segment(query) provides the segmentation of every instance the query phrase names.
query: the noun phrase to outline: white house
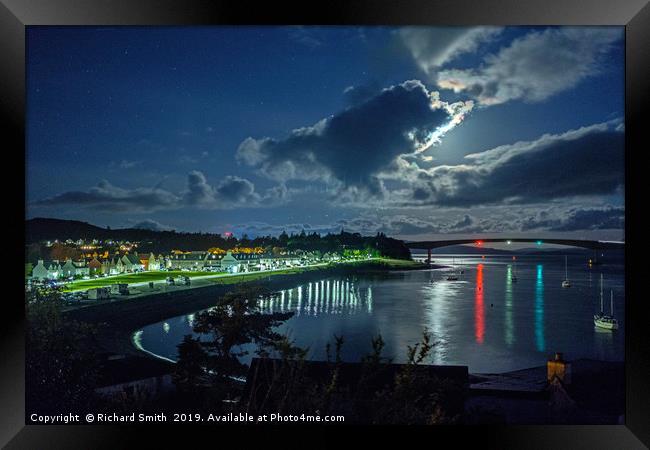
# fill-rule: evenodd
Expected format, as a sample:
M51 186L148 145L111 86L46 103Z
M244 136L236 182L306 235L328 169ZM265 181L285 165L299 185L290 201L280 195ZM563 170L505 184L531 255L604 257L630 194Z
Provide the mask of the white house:
M169 259L171 268L176 269L204 270L210 256L209 252L197 251L193 251L191 252L171 255Z
M136 253L132 254L127 254L122 257L121 260L124 266L125 271L130 272L140 271L144 270L144 266Z
M66 277L72 277L76 275L77 273L77 269L75 265L73 263L71 259L67 259L65 263L61 268L61 276Z
M55 279L59 278L61 271L61 267L58 261L50 261L38 260L37 265L33 268L32 273L32 278L40 280Z
M161 257L160 255L158 259L153 253L150 253L148 257L144 260L143 264L145 264L145 269L151 271L156 271L161 269L161 264L162 256ZM141 261L143 261L143 258L141 258Z
M221 269L229 273L238 273L240 270L240 261L233 256L231 251L228 251L226 255L221 259Z

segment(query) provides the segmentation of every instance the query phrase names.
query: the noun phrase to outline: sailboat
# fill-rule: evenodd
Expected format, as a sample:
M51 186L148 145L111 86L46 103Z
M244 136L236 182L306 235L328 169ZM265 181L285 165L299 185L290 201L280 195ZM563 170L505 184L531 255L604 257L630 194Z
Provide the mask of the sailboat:
M447 276L446 280L449 281L458 281L459 278L458 277L455 273L456 272L452 272L451 274ZM456 258L452 257L452 267L455 267L455 259Z
M603 307L603 276L601 273L600 305L600 313L595 315L594 316L594 323L596 327L612 330L618 329L618 321L613 317L614 313L613 304L613 292L614 291L610 290L610 308L611 314L609 315L604 314Z
M565 254L565 279L566 280L562 281L562 287L565 288L571 287L571 284L568 278L568 264L567 262L568 258Z
M510 277L510 281L514 283L518 282L517 281L516 270L516 259L517 258L513 257L514 263L513 270Z

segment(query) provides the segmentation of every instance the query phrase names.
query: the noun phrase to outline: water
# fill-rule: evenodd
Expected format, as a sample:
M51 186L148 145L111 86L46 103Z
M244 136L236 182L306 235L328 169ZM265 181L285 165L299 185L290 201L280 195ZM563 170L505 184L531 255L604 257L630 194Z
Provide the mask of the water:
M280 328L301 346L310 348L309 358L325 360L325 344L334 341L333 335L342 335L345 340L341 354L345 361L357 361L371 350L370 339L380 333L386 344L384 355L399 363L405 361L407 347L419 341L424 329L428 329L436 342L430 363L468 365L471 373L483 373L509 371L541 365L555 352L563 352L567 359L624 360L625 306L624 267L622 261L588 269L582 256L569 257L570 288L560 287L564 276L564 256L518 256L515 269L511 256L482 257L455 255L455 270L465 270L458 281L445 281L448 270L402 271L375 276L327 278L280 292L279 299L262 304L263 311L273 312L292 311L296 314ZM176 359L176 346L186 334L190 334L194 314L172 318L143 328L138 334L138 341L145 350L170 359ZM601 330L593 326L593 314L600 310L599 283L601 272L605 279L605 311L609 313L610 288L614 293L614 313L619 322L618 331ZM435 256L436 263L451 264L452 255ZM518 281L512 284L509 276L516 270Z

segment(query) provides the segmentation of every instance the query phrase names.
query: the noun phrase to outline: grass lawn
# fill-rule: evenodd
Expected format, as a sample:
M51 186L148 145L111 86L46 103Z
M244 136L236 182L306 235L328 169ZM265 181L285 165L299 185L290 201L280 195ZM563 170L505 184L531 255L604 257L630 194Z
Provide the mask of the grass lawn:
M68 292L73 291L92 289L98 287L103 287L121 283L135 283L165 280L168 276L175 278L179 276L197 277L201 276L222 274L226 272L188 271L153 271L151 272L144 272L120 275L103 278L92 279L88 280L79 280L66 284L63 290Z
M327 266L309 266L307 267L291 268L269 272L258 272L239 274L234 274L230 276L211 279L209 281L215 284L233 284L267 278L273 276L280 275L295 274L326 267Z

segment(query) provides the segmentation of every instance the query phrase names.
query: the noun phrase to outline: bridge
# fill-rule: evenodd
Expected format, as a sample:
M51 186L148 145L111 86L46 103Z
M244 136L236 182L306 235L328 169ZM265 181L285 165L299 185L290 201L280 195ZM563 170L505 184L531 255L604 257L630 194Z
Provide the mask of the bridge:
M478 239L460 239L429 241L407 242L404 244L411 249L426 249L428 253L427 261L431 262L431 250L437 248L455 245L473 244L479 247L486 243L504 243L508 244L515 243L533 243L539 246L545 244L549 244L579 247L594 250L620 250L624 249L625 242L613 241L601 241L589 240L567 239L552 239L545 238L541 239L535 238L482 238Z

